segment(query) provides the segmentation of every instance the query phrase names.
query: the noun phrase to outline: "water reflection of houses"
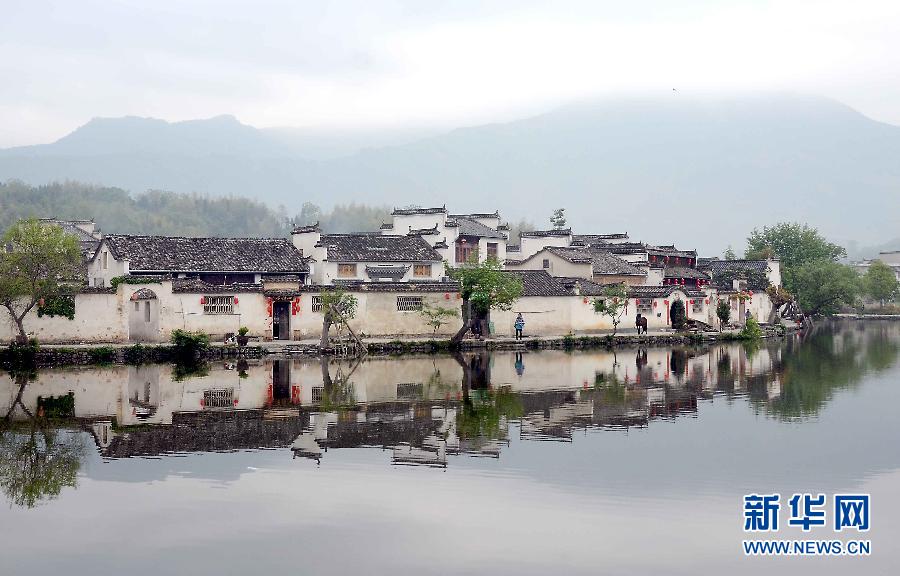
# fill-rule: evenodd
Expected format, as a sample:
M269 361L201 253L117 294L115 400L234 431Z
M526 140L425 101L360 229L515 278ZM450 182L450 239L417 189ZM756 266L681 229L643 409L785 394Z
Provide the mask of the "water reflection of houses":
M75 416L85 420L103 454L111 458L203 451L291 447L295 456L323 460L329 450L357 447L389 449L393 463L446 466L450 457L461 455L499 457L512 440L572 440L575 430L645 427L653 420L697 413L699 398L710 398L715 394L746 394L765 403L781 395L780 349L748 350L736 344L702 348L575 352L549 351L485 356L479 363L461 363L449 356L427 356L398 359L373 358L357 363L297 359L215 364L196 374L167 365L124 366L46 370L22 392L22 404L33 409L39 398L75 394ZM487 378L465 391L463 365L483 365ZM16 397L16 384L6 375L0 377L0 404Z

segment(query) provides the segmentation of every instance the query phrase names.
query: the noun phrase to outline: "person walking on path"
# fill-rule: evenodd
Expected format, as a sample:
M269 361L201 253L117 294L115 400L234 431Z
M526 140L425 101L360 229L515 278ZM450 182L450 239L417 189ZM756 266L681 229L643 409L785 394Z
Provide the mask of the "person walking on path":
M522 313L518 313L514 323L515 333L515 339L519 340L523 338L523 332L525 324L525 321L522 315Z

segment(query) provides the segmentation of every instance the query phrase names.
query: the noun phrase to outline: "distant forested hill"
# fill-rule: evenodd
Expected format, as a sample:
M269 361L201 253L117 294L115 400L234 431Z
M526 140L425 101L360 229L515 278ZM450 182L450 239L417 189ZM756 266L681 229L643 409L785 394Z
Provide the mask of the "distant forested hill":
M578 103L527 119L469 127L395 145L383 145L388 139L370 135L364 148L354 138L257 129L229 116L175 123L143 118L95 119L54 143L0 150L0 180L15 178L33 185L68 179L118 186L133 192L151 189L254 198L272 207L284 204L293 215L308 201L329 209L340 203L443 205L455 211L499 211L506 220L525 218L545 227L554 208L567 207L569 224L584 233L628 232L636 239L719 253L727 245L739 246L752 228L784 219L808 222L835 242L875 245L898 235L900 215L900 127L876 122L835 101L790 94L753 94L709 97L675 93L662 97L621 97ZM307 154L312 149L342 149L346 156ZM220 230L234 220L227 211ZM207 215L187 213L183 216L205 220ZM133 226L152 225L136 217ZM259 234L273 227L263 221Z
M323 212L316 205L307 203L302 214L290 215L282 208L276 210L258 201L235 197L211 197L203 195L162 191L150 191L133 195L119 188L89 185L70 181L39 186L30 186L19 181L0 182L0 231L6 230L15 220L25 217L54 217L62 219L93 219L105 233L150 234L192 236L272 237L286 236L295 222L300 223L319 220L326 231L377 230L381 222L389 218L390 208L351 204L334 206L331 211Z

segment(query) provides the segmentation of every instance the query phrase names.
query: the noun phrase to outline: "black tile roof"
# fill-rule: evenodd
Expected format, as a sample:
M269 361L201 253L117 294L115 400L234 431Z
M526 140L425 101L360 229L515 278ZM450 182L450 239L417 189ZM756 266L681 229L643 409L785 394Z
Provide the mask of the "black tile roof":
M300 275L292 274L281 274L279 275L267 275L262 278L263 282L271 283L282 282L300 282L304 280Z
M731 260L703 259L698 261L698 268L709 272L714 276L716 273L727 270L750 270L765 273L769 272L769 262L765 260L747 260L743 259Z
M648 247L642 243L638 242L624 242L622 243L613 243L602 246L604 249L615 254L626 254L645 253L648 251Z
M507 271L507 273L513 274L519 277L523 285L523 289L522 296L567 296L572 294L558 279L549 275L545 270L525 270L523 271Z
M536 238L541 237L565 237L571 235L571 228L566 228L564 229L542 230L525 231L520 233L520 237L532 237Z
M333 290L336 286L346 290L366 292L418 292L429 293L434 292L457 293L459 289L459 284L455 282L416 281L404 282L365 282L357 280L334 280L332 286L304 286L302 291L316 293L325 290Z
M628 287L628 296L634 298L656 298L669 296L675 291L679 291L690 297L705 297L705 293L700 290L680 286L670 285L664 286L632 286Z
M432 235L437 235L441 232L439 232L437 222L432 228L416 229L409 228L408 235L417 235L421 236Z
M623 275L644 276L645 272L607 251L594 248L560 247L549 246L545 250L573 263L591 263L594 274L611 275Z
M446 214L447 212L446 205L441 207L425 208L396 208L392 211L392 215L405 215L428 214L438 214L442 213Z
M323 234L317 246L325 246L327 250L327 260L334 262L418 262L441 261L441 255L420 236L415 235L409 236L383 235L377 234Z
M93 235L77 226L77 224L85 224L89 223L93 224L93 221L87 220L62 220L54 218L43 218L39 220L43 223L55 225L61 227L66 234L74 237L78 243L83 257L87 260L91 258L102 241Z
M223 285L207 283L195 278L196 279L172 279L172 289L173 293L222 294L229 293L259 293L263 291L263 286L260 284L229 284Z
M461 218L481 218L485 219L492 218L500 219L499 212L498 210L493 213L483 213L461 214L450 214L449 217L454 219Z
M459 229L458 235L463 236L470 236L483 238L502 239L506 240L506 236L501 232L483 224L471 218L465 217L455 217L453 221L458 225ZM447 225L452 227L452 222L448 222Z
M169 272L236 272L259 273L306 273L310 269L307 262L289 240L282 238L229 238L108 235L104 240L114 258L121 261L128 259L130 271Z
M561 284L574 295L576 284L578 285L580 295L585 296L600 296L604 294L604 290L607 286L614 285L618 283L604 284L591 280L579 277L557 277Z
M312 232L320 232L320 224L317 220L315 223L309 225L299 226L294 227L291 234L296 234Z
M371 278L393 278L391 279L401 278L409 271L410 267L409 265L393 265L391 266L366 266L365 268L367 275Z
M652 255L661 256L672 256L679 257L696 258L697 254L695 250L690 250L688 251L675 249L674 245L663 245L659 246L647 246L648 253Z
M709 279L709 276L699 270L692 268L674 266L676 267L669 267L665 268L664 275L665 278L674 278L697 279Z
M572 236L572 244L595 245L601 245L609 243L610 240L624 240L628 239L628 233L613 233L611 234L577 234Z
M144 300L157 299L157 295L152 289L146 288L140 288L136 291L130 296L130 300L135 301L140 300Z

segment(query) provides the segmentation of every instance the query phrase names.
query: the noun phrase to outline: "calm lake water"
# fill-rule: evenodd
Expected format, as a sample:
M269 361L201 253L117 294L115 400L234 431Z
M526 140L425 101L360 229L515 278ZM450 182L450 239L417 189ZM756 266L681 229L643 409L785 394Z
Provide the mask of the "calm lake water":
M292 360L213 364L196 371L164 365L41 370L32 380L0 375L0 415L12 415L0 447L0 574L12 574L479 574L889 574L900 564L900 323L856 322L820 326L814 334L750 348L735 344L688 348L577 352L551 351L484 355L369 358L359 363ZM855 536L872 540L871 557L755 558L742 554L744 494L779 492L785 500L793 493L871 493L872 530ZM778 539L835 538L831 523L805 534L783 517ZM75 414L62 428L40 427L30 415Z

